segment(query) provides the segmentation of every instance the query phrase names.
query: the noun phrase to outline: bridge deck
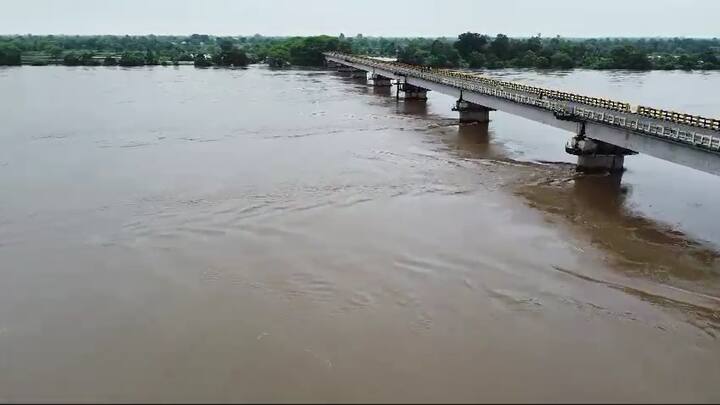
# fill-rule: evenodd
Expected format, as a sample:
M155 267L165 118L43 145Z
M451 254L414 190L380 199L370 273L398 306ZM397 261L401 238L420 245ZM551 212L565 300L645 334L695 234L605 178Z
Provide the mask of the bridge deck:
M633 107L627 103L557 91L489 78L470 73L417 66L338 53L326 53L325 57L329 60L385 76L402 80L407 83L455 96L461 96L468 101L511 113L571 131L577 131L577 122L585 122L587 136L593 138L711 173L720 175L720 120L662 110L644 106Z

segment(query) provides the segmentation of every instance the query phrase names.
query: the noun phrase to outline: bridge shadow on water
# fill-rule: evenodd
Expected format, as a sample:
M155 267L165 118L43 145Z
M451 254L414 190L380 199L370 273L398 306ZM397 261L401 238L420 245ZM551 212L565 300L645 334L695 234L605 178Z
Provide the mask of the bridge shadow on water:
M558 163L520 162L511 158L511 152L501 142L493 141L492 127L485 124L459 125L458 121L429 113L428 102L412 100L395 100L395 87L356 86L350 91L371 95L399 115L421 120L421 125L415 129L427 134L446 151L462 159L474 159L511 163L496 165L493 176L501 172L502 185L524 199L528 205L544 213L550 222L560 222L567 226L576 239L587 242L603 253L611 268L625 276L647 280L691 292L720 298L720 253L716 247L678 231L671 226L646 217L635 211L628 200L633 188L622 183L622 175L585 175L576 173L572 164ZM720 315L713 312L712 317L718 316L710 323L720 326Z
M444 150L462 159L473 159L482 160L505 161L512 162L509 156L503 145L493 140L493 132L487 123L460 124L455 120L451 120L446 122L438 124L429 130L442 145Z
M429 112L427 102L423 101L415 100L401 100L396 103L396 113L403 115L407 115L414 116L421 118L428 118Z
M482 166L477 166L482 176L489 176L503 187L523 198L529 206L541 212L550 222L561 224L581 246L588 244L597 249L610 270L627 279L628 283L604 281L602 276L585 274L583 269L555 269L560 272L626 292L654 305L682 313L688 322L713 337L720 337L720 252L716 247L678 231L671 226L644 216L634 210L630 202L632 187L622 183L622 174L604 175L590 175L577 173L573 164L557 163L522 162L512 159L510 151L501 143L493 141L493 130L486 124L459 125L455 123L431 129L430 133L438 138L447 152L463 159L491 161L492 171L485 174Z
M447 144L452 146L465 157L482 159L503 160L509 160L507 152L503 147L492 140L493 134L488 123L476 123L472 124L461 124L457 126L457 136L446 141Z
M656 305L683 313L688 322L714 337L720 336L720 299L713 297L720 297L720 253L716 247L678 231L671 226L646 217L634 210L630 202L632 187L622 183L622 174L592 175L577 173L573 164L557 163L522 162L512 159L510 151L501 143L493 141L493 130L486 124L439 126L431 131L442 143L446 151L462 159L491 161L493 169L487 174L478 166L481 176L490 176L503 187L523 198L529 206L543 213L550 222L561 224L581 246L588 243L600 252L603 260L610 264L609 269L650 288L639 288L633 283L611 283L583 273L583 269L555 269L561 272L620 290Z
M369 86L369 93L370 93L376 96L385 97L394 97L395 95L395 87L387 86L378 86L380 87L373 86Z
M520 177L512 188L517 195L522 196L530 206L544 213L548 221L565 225L580 244L588 243L600 252L609 269L629 278L626 282L602 281L605 277L589 274L583 269L566 269L555 267L558 271L584 280L617 289L658 306L682 313L688 322L714 338L720 337L720 254L715 247L686 235L670 226L645 217L634 211L627 201L633 190L622 183L622 175L582 175L561 167L544 167L535 169L529 176Z
M634 211L627 201L632 191L631 187L622 184L621 175L585 175L574 173L564 168L549 167L541 168L528 179L519 181L514 187L515 192L526 199L531 206L544 212L552 218L562 218L579 238L604 251L614 268L631 277L638 277L700 293L720 297L720 252L709 244L696 240L670 226L645 217Z
M427 129L446 151L462 159L484 160L503 164L495 165L495 173L502 173L499 180L525 199L530 206L554 218L562 217L576 235L606 253L613 266L626 276L637 277L720 298L720 252L717 247L679 231L670 225L649 218L634 210L630 202L632 187L622 182L622 174L589 175L576 172L574 164L520 161L513 159L511 151L500 142L493 140L492 124L463 124L428 113L426 102L406 102L397 103L397 112L426 118L431 124Z

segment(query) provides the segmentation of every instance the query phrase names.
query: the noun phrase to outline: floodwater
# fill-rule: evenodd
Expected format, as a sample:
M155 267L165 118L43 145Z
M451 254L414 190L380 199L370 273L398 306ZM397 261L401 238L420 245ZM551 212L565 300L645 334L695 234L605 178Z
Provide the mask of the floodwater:
M427 103L395 102L392 90L376 90L332 71L250 69L24 67L0 69L0 401L266 401L452 401L720 401L720 178L644 156L628 157L624 177L576 176L563 147L570 134L502 113L493 113L489 131L480 126L458 127L449 97L433 93ZM507 70L493 74L542 85L715 116L720 109L718 73L528 72Z

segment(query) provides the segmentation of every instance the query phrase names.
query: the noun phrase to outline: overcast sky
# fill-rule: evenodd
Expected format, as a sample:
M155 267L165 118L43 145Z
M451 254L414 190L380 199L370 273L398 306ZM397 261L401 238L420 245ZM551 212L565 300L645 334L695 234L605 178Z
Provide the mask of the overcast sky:
M512 36L525 36L540 33L544 36L556 35L582 37L613 36L666 36L711 37L720 36L720 0L492 0L256 0L252 1L240 0L0 0L0 34L180 34L203 33L219 35L296 35L329 34L392 36L455 36L460 32L506 33Z

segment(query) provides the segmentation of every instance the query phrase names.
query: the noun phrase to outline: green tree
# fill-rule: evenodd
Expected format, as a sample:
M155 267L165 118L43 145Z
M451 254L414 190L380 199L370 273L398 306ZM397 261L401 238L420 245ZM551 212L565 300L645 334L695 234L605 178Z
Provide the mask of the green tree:
M110 56L106 56L103 62L103 65L108 66L117 66L118 64L118 60L114 57Z
M63 49L56 45L52 45L46 49L46 52L50 55L52 59L57 60L61 59L63 53Z
M67 66L77 66L82 65L82 61L81 56L74 52L70 52L65 55L63 59L63 64Z
M83 52L80 56L80 63L85 66L97 66L101 64L101 62L97 60L94 59L94 54L91 52Z
M458 51L448 42L438 39L433 42L430 49L430 56L428 60L428 64L433 67L444 68L458 67L460 57Z
M299 66L323 66L325 62L323 52L336 51L339 45L339 39L335 37L323 36L314 36L316 37L295 38L290 41L288 48L291 64Z
M128 67L141 66L145 65L146 55L141 52L136 51L134 52L125 52L122 54L118 63L121 66Z
M707 50L702 53L699 56L701 68L705 70L716 69L720 68L720 59L712 50Z
M193 54L211 54L215 62L226 66L242 64L242 56L232 50L238 48L244 52L249 63L265 61L277 65L285 65L284 61L296 65L321 66L324 62L321 52L336 50L350 53L397 57L404 62L447 67L464 66L497 68L505 66L520 67L530 66L532 62L531 51L536 55L535 67L544 68L559 64L558 58L552 63L553 56L559 53L568 55L574 61L573 66L595 69L720 69L720 38L611 38L565 39L558 36L546 39L537 35L530 38L509 38L501 33L492 39L480 33L465 32L453 40L446 38L387 38L359 36L341 38L324 36L318 37L264 37L259 35L236 38L196 34L185 36L162 35L130 36L97 35L93 36L58 35L54 36L20 35L0 35L0 64L43 63L54 60L64 63L64 54L71 53L77 58L69 57L68 64L96 64L98 60L81 57L88 52L105 55L126 55L123 65L157 64L161 61L193 61ZM458 58L446 49L446 43L456 50ZM569 66L563 56L562 65Z
M247 66L249 63L249 59L246 53L240 48L235 47L226 54L226 61L228 61L230 65L237 67L243 66Z
M430 54L427 50L421 48L417 45L412 43L400 49L397 57L398 61L403 63L417 65L426 65L429 58Z
M276 45L269 49L266 56L265 61L269 66L274 67L284 67L290 64L290 54L288 50L284 46Z
M502 34L498 34L492 42L490 46L492 52L501 60L509 59L511 56L511 46L510 39L506 35Z
M481 68L486 66L487 64L487 59L484 54L481 53L476 51L477 52L473 52L467 57L467 61L470 68Z
M195 68L196 67L208 67L213 65L213 63L210 58L207 57L205 53L199 53L194 56L194 60L193 60Z
M532 51L537 54L538 52L542 51L543 46L542 41L542 40L539 34L536 36L534 36L529 39L525 41L524 48L525 48L529 51Z
M651 64L646 54L635 47L631 45L627 45L613 48L610 53L611 67L617 69L624 69L645 70L650 68Z
M236 66L234 67L247 66L249 63L249 59L246 53L232 42L233 41L225 40L220 43L220 52L214 54L212 58L213 63L219 66Z
M529 50L525 52L525 53L522 57L519 62L520 67L534 67L536 66L538 62L538 58L536 54L531 50Z
M490 39L485 35L477 34L479 33L466 32L458 36L458 40L455 42L454 46L462 57L467 59L474 53L483 53Z
M687 54L683 54L678 58L677 62L677 66L681 69L686 70L691 70L699 68L699 62L696 56Z
M549 59L547 57L543 56L539 56L538 58L537 56L535 67L542 69L547 69L551 67L551 63Z
M552 68L553 67L564 69L570 69L574 67L574 62L572 58L566 52L559 51L552 55L550 60Z
M159 63L159 59L155 52L150 49L149 49L145 51L144 60L144 64L147 65L158 65Z
M12 44L6 44L0 43L0 65L21 65L22 60L21 57L21 51L16 45Z

